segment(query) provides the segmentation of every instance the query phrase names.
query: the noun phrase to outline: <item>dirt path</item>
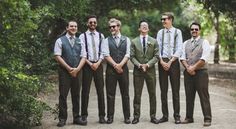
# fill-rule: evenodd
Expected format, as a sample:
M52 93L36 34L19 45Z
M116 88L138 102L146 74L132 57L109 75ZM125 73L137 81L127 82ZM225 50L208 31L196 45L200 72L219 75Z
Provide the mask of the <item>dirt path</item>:
M67 125L62 128L65 129L120 129L124 128L131 129L157 129L155 128L164 129L196 129L203 128L203 117L201 109L198 95L196 96L194 114L194 118L195 122L191 124L183 125L178 125L174 124L174 120L172 116L173 112L172 107L172 102L171 89L168 93L169 111L169 122L164 123L156 125L150 123L149 114L149 103L147 89L145 86L142 96L141 111L141 115L140 122L135 125L130 124L128 125L123 123L122 107L121 102L121 98L119 88L117 88L116 99L115 114L114 119L114 123L109 125L105 124L98 124L97 98L96 93L94 86L92 86L90 93L89 109L88 124L87 126L72 125L71 102L70 98L68 101L68 109L69 117L68 115ZM210 78L210 92L212 111L213 118L212 122L212 126L206 128L210 129L236 129L236 85L236 80L228 80L216 79ZM58 129L57 124L58 120L54 120L54 116L46 112L42 121L42 126L35 127L34 129ZM43 98L47 103L54 107L57 102L58 104L58 92L56 84L55 86L55 90L51 93ZM185 116L185 103L186 105L185 96L183 82L183 76L181 79L181 87L180 91L181 97L181 119L183 120ZM160 92L159 85L157 82L157 118L161 117ZM131 115L133 111L132 104L134 94L132 80L133 76L130 72L130 93L131 111Z

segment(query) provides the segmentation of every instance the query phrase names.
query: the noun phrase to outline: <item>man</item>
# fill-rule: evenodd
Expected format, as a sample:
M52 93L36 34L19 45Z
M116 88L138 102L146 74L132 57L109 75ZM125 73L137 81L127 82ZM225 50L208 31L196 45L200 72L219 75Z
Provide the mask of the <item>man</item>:
M109 21L109 25L110 31L112 35L108 37L104 40L102 50L106 60L107 60L106 79L106 83L107 103L107 123L110 124L113 122L114 114L115 97L117 81L119 84L120 90L122 98L123 113L124 117L124 122L127 124L131 123L130 122L130 110L129 89L129 81L128 72L127 61L129 60L130 56L130 40L128 37L121 35L120 31L121 23L120 21L112 17Z
M185 67L184 76L184 81L186 97L186 115L185 120L181 123L185 124L194 122L193 115L195 96L196 92L198 93L200 100L203 113L204 117L204 126L210 126L211 124L212 116L211 112L210 99L208 88L208 84L209 80L208 77L207 64L207 60L210 54L210 46L208 41L200 37L200 33L201 27L199 23L195 22L194 22L190 25L191 39L188 40L184 42L183 51L183 53L181 57L181 61L184 67Z
M172 94L174 113L173 115L174 117L176 125L181 123L180 118L180 99L179 95L180 85L180 67L179 60L178 60L182 52L182 31L172 26L172 24L174 20L174 16L171 12L167 12L162 14L161 20L164 28L160 30L157 34L157 39L159 46L160 49L159 54L160 60L158 64L159 75L159 79L161 94L162 110L163 116L159 121L160 123L169 121L168 120L169 113L168 110L168 101L167 97L168 89L168 77L169 77L171 85L172 90Z
M89 95L92 78L94 78L95 87L97 92L98 102L99 119L99 123L104 123L106 122L104 118L105 117L105 113L104 92L104 83L103 72L103 68L102 64L103 56L101 53L101 45L103 38L104 40L104 35L99 32L96 30L97 24L97 19L95 15L90 15L87 20L87 24L88 30L84 33L81 34L79 38L83 41L87 54L86 64L83 68L82 87L82 100L81 113L82 119L86 125L87 123L88 109Z
M144 81L145 80L147 87L149 95L150 109L150 114L151 122L155 124L158 124L158 120L156 118L156 76L155 63L157 62L158 54L158 45L155 39L148 35L149 30L148 23L145 21L140 21L139 26L140 36L139 36L132 40L131 47L131 60L134 65L134 70L133 74L134 78L133 80L134 86L134 94L135 94L133 102L134 112L134 118L132 122L132 124L137 124L139 121L140 116L140 112L141 98Z
M80 94L81 76L81 72L80 72L85 62L86 58L86 56L85 49L80 40L80 39L75 36L75 35L77 31L77 23L74 21L69 21L67 27L66 26L67 34L57 39L55 44L54 51L55 58L56 60L59 64L59 95L60 93L59 100L59 122L57 125L58 127L62 127L66 124L67 116L67 98L69 90L71 91L72 102L73 110L73 123L76 124L82 124L82 122L79 115L80 103Z

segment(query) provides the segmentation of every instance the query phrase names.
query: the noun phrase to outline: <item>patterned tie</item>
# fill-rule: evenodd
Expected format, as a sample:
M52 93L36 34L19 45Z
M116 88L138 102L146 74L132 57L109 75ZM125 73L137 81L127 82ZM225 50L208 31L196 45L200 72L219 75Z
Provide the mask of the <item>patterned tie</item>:
M96 34L93 32L90 33L91 37L92 44L93 54L93 60L96 61L97 61L97 53L96 49L94 35Z
M70 43L73 48L75 41L75 40L73 36L72 36L68 39L70 39Z
M145 54L146 50L145 37L144 35L142 43L143 45L143 51Z
M118 47L119 45L119 37L117 36L113 37L115 38L116 44Z

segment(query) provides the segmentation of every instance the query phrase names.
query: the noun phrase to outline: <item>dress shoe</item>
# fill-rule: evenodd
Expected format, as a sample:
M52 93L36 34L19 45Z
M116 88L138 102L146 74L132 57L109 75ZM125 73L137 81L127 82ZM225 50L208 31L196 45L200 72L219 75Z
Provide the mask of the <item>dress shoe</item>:
M207 120L209 121L204 121L203 127L204 126L211 126L211 121Z
M113 118L109 118L108 116L107 123L108 124L114 123L113 122Z
M64 120L60 120L57 125L59 127L63 127L66 123L66 121Z
M81 118L74 119L73 124L84 125L84 126L87 125L87 118L85 117L79 117Z
M99 117L99 123L103 124L107 122L106 121L104 117Z
M132 124L137 124L139 122L139 118L135 118L132 120Z
M151 118L151 121L149 122L156 124L160 123L159 122L156 118Z
M175 124L180 124L181 122L180 118L175 118Z
M180 123L183 124L187 124L195 122L192 120L194 119L190 119L186 118L185 120Z
M169 121L168 120L168 118L164 117L163 117L157 121L159 122L157 123L161 123Z
M130 118L125 118L124 121L125 124L130 124L131 123Z

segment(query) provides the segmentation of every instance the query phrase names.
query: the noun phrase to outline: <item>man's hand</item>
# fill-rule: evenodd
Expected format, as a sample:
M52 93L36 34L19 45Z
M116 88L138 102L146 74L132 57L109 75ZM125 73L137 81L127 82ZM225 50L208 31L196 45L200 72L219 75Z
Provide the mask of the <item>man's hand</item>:
M187 71L191 76L192 74L192 76L196 74L195 69L195 67L194 67L190 65L190 66L187 67Z
M91 69L95 71L96 71L100 64L99 62L95 63L92 63L92 65L90 65Z
M169 71L171 64L171 62L169 62L167 63L162 60L160 60L160 63L165 71Z
M72 77L76 77L78 73L78 72L81 70L77 68L73 68L73 69L70 73L70 74Z
M114 64L113 66L114 68L117 72L118 73L120 74L123 73L122 65L120 64Z
M148 65L146 64L140 64L140 68L141 68L143 72L146 72L148 68Z

